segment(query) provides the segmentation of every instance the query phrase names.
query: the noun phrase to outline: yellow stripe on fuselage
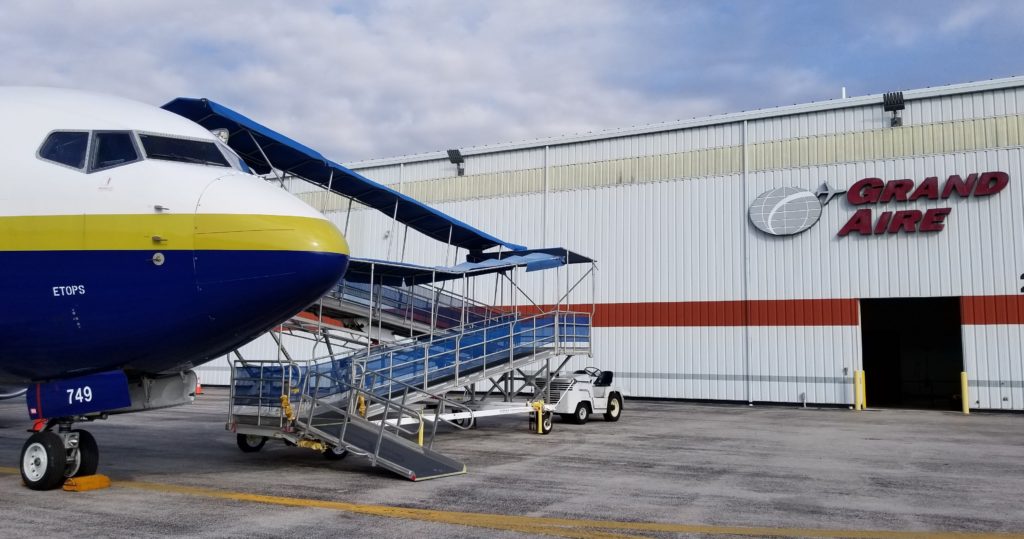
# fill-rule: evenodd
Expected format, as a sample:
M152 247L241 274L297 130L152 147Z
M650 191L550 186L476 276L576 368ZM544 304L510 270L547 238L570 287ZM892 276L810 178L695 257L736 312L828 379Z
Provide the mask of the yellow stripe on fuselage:
M321 252L349 255L349 248L342 234L328 221L311 217L237 214L128 214L114 215L0 216L0 251L131 250L253 250Z

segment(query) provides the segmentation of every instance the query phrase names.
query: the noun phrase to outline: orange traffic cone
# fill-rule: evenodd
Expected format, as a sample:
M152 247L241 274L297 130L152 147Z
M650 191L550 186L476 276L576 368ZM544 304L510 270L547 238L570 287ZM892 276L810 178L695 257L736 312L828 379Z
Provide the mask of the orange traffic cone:
M201 395L204 393L203 392L199 377L197 375L197 384L195 390L195 395Z

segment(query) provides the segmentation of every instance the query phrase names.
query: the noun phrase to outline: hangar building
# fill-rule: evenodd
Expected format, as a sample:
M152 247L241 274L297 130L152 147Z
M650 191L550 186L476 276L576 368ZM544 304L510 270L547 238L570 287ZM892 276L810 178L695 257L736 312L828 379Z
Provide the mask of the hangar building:
M1024 410L1024 185L1021 178L1024 137L1024 77L842 99L588 134L460 149L463 164L444 152L349 163L350 168L505 239L527 245L564 246L599 261L595 287L572 300L596 305L593 364L616 371L616 379L631 396L750 402L852 404L854 370L865 370L869 405L960 409L960 371L968 372L971 409ZM300 194L341 225L348 221L348 238L357 256L436 264L453 263L452 254L400 229L378 212L347 208L347 201L318 191ZM539 304L557 301L553 277L525 278L525 289Z

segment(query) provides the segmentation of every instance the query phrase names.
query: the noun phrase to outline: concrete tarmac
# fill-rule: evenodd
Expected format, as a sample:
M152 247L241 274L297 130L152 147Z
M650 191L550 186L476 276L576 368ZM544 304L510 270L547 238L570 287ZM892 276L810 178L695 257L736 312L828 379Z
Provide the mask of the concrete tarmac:
M136 537L159 536L244 537L655 537L1024 537L1024 415L892 410L854 412L849 410L627 401L621 421L607 424L598 416L582 427L555 421L554 431L545 437L528 432L526 416L488 418L468 432L441 431L433 448L467 463L469 474L417 483L406 481L355 456L331 463L315 452L271 441L259 454L241 454L231 433L225 431L227 390L208 388L194 405L116 417L82 426L94 434L101 448L100 472L114 480L111 489L89 492L33 492L22 486L16 469L28 422L23 400L0 402L0 526L2 537Z

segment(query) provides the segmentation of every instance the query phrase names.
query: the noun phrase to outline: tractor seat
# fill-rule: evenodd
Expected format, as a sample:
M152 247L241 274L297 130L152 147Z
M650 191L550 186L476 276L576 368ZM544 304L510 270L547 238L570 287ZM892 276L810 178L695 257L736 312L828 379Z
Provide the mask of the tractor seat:
M613 371L602 371L600 375L597 378L594 384L595 387L607 387L611 385L613 380Z

